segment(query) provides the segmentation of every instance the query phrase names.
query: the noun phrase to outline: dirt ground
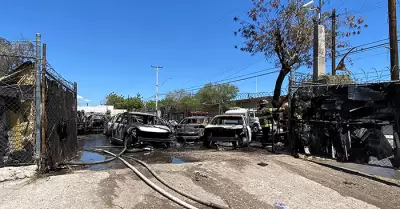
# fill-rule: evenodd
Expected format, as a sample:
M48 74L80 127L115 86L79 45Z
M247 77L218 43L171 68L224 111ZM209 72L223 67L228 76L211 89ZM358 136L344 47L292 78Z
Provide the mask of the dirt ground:
M362 209L373 208L400 208L400 188L383 184L372 180L338 171L307 161L284 155L274 155L263 149L254 148L238 150L205 150L195 146L181 149L160 150L148 153L130 154L148 163L166 181L174 187L205 200L228 206L232 208L276 208L275 203L281 203L292 209L329 208L358 208ZM110 163L70 169L44 176L21 180L0 182L0 208L102 208L183 208L155 191L147 185L120 161L116 160ZM108 142L104 136L98 135L81 137L79 142L81 150L100 146L109 146ZM175 196L199 208L208 208L185 198L167 188L159 182L142 166L130 161L140 171L153 182ZM88 152L80 152L78 158L85 161L99 161L104 160L105 156ZM111 150L116 154L120 150Z
M173 186L203 199L230 206L232 208L275 208L274 203L281 202L289 208L363 208L399 208L400 202L400 188L386 185L375 181L333 170L313 163L283 155L272 155L262 151L247 152L243 151L225 151L202 150L176 153L181 157L190 157L198 162L176 164L168 163L162 163L151 164L151 167ZM20 181L4 182L0 184L0 208L136 208L182 208L153 190L139 179L131 170L125 168L95 171L91 170L74 170L62 174ZM144 168L136 165L149 179L166 190L170 191L153 178ZM170 192L178 197L200 208L206 207L182 197L176 193Z

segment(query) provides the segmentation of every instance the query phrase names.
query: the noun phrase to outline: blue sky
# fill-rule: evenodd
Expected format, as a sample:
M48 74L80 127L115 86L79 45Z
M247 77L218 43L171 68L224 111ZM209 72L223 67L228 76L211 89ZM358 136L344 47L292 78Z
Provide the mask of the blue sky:
M196 86L212 81L216 81L273 67L271 63L260 55L253 57L232 47L243 40L232 33L240 26L232 20L234 16L244 16L251 6L249 0L212 0L194 1L172 0L135 1L121 0L116 1L104 0L73 0L65 1L43 0L2 0L0 36L9 40L34 39L36 31L42 33L42 41L46 43L48 59L52 66L66 79L78 82L78 94L90 101L90 105L99 104L111 91L126 96L134 96L139 91L145 99L150 99L155 93L155 71L150 65L161 65L165 67L159 72L160 93L165 93L171 90ZM352 46L388 38L387 9L387 0L329 0L324 7L324 10L338 9L338 14L343 13L345 8L354 13L363 16L369 26L361 35L350 39ZM364 71L369 76L383 77L388 78L389 54L385 47L353 55L354 63L350 68L354 74L360 74ZM273 90L276 73L258 78L257 90L269 92ZM256 92L256 78L235 83L242 92ZM326 71L330 71L329 62ZM308 69L299 69L304 73ZM78 103L86 103L82 100Z

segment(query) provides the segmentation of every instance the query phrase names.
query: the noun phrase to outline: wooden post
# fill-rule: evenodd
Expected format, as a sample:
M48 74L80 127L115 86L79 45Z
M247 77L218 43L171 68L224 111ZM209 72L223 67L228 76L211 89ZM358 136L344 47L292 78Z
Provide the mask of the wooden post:
M388 8L389 24L389 28L390 48L390 61L391 69L390 67L391 73L391 80L399 80L399 70L398 63L399 65L398 56L398 48L397 27L396 6L396 0L388 0Z
M332 55L332 75L336 75L336 11L334 8L332 11L332 47L331 51Z
M44 161L43 163L42 161L42 168L46 168L43 165L45 165L46 160L47 156L46 149L46 131L47 127L46 114L46 105L47 93L46 74L47 59L46 54L46 45L44 42L42 52L42 69L41 74L42 83L41 87L42 97L42 108L41 125L42 123L41 129L42 127L41 134L41 153L44 158L45 163Z

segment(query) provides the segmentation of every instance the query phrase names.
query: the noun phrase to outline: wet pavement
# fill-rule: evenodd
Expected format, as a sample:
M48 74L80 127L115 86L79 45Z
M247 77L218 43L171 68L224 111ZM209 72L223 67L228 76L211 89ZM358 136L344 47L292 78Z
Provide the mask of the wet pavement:
M92 135L86 135L78 136L78 142L80 150L76 159L74 159L78 162L82 162L89 163L103 161L107 159L111 158L111 156L104 155L96 152L90 151L90 149L99 148L105 149L114 153L119 153L122 151L122 147L115 146L110 144L109 140L104 135L100 134L94 134ZM162 148L155 149L154 151L148 151L136 153L127 153L123 155L127 156L132 157L143 161L149 164L163 164L167 163L176 164L180 164L190 162L197 162L197 159L185 156L179 156L179 153L176 152L183 149L186 151L202 149L201 146L196 144L197 145L189 145L184 148L177 146L168 149ZM127 168L125 167L127 166L117 159L107 163L98 164L94 165L80 166L81 169L96 170L119 169ZM125 158L129 163L136 164L134 161L127 158Z
M372 165L360 164L346 162L346 163L330 160L328 161L324 161L320 163L322 163L341 168L348 169L356 171L370 175L374 176L378 176L382 177L396 180L400 181L400 171L396 169L392 168L381 167Z

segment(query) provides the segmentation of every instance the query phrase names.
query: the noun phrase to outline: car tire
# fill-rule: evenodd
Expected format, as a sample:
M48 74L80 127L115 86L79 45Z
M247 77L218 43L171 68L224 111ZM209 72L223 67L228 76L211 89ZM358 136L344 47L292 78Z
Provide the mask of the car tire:
M248 137L244 136L241 138L240 145L242 147L248 147L249 145L249 141Z
M257 124L254 124L252 128L252 132L254 133L258 133L259 132L259 128Z

